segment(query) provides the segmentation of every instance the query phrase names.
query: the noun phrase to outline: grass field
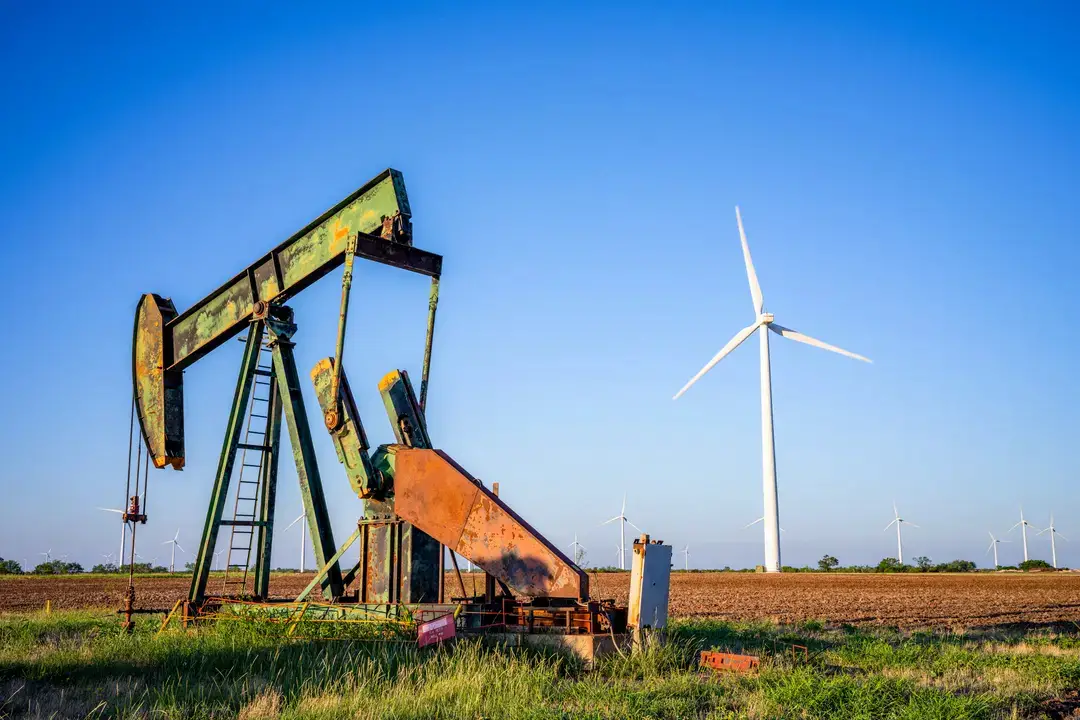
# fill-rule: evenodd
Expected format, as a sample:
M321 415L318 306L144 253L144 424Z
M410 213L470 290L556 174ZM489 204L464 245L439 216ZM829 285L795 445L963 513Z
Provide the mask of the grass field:
M1023 630L1000 628L964 632L917 632L849 626L829 627L816 620L793 626L700 619L675 621L668 644L651 646L638 655L604 657L592 670L569 658L460 641L449 647L421 650L408 642L290 640L273 626L235 622L188 631L170 629L156 638L154 618L144 617L134 638L121 634L114 614L102 611L67 611L49 614L0 614L0 716L16 718L472 718L804 718L930 718L1067 717L1080 706L1080 629L1075 626ZM708 647L762 654L762 669L754 675L715 675L696 668L696 651ZM786 652L792 642L809 647L809 659L796 659Z

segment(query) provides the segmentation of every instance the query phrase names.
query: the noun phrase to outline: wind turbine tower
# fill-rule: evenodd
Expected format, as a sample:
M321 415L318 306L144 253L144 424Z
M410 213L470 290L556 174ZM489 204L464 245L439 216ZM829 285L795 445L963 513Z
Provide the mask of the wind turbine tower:
M629 524L641 533L640 529L626 518L625 513L626 498L624 493L622 509L619 515L601 523L602 526L619 520L620 533L619 554L619 568L625 571L625 525Z
M917 525L905 520L900 517L895 502L894 503L894 520L887 525L884 529L886 531L895 524L897 533L898 551L898 561L902 566L903 562L901 525L905 524L910 525L913 527L920 527Z
M782 337L867 362L868 358L839 348L775 323L773 314L764 312L763 297L752 261L739 210L736 206L736 214L743 254L755 315L754 323L738 332L672 399L678 399L699 379L756 331L759 335L761 403L764 512L765 568L767 572L780 572L781 568L777 481L775 460L769 341L769 331Z
M689 547L690 546L686 545L683 550L684 558L684 571L688 571Z
M1052 563L1054 568L1057 569L1056 552L1056 536L1061 536L1063 540L1069 540L1064 536L1062 535L1055 529L1053 517L1051 514L1049 527L1048 527L1036 533L1040 535L1046 532L1050 533L1052 552Z
M999 566L998 557L998 544L1009 541L998 540L990 531L989 534L991 538L991 543L987 550L988 554L992 549L993 551L994 565L996 570Z
M1010 528L1009 533L1017 527L1021 527L1023 546L1023 553L1025 563L1029 560L1027 539L1026 534L1026 529L1029 527L1033 527L1024 517L1022 507L1020 509L1020 521Z

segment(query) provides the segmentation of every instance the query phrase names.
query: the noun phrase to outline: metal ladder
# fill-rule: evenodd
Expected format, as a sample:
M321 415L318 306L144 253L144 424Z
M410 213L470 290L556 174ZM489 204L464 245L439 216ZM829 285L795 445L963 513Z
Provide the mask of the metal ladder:
M229 524L231 529L222 595L229 596L254 595L254 578L249 585L253 549L262 497L265 473L270 451L267 434L269 430L271 405L276 383L273 372L271 350L265 341L262 345L251 388L244 437L236 446L241 452L232 520L224 520L222 524Z

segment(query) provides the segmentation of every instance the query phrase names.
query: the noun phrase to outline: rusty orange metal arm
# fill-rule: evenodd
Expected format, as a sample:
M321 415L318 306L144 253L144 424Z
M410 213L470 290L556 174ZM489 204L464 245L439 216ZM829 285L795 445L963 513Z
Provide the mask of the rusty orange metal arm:
M589 595L588 576L570 560L497 497L441 451L394 446L394 475L395 513L525 596L569 598L586 601Z

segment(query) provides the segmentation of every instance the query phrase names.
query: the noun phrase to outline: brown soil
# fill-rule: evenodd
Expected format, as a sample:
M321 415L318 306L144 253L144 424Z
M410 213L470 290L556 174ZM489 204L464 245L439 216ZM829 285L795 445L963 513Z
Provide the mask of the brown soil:
M831 623L872 624L906 627L971 627L1020 623L1037 624L1080 622L1080 574L1072 573L946 575L932 574L904 575L681 573L672 574L670 609L673 616L746 620L763 619L787 624L815 620ZM25 576L0 578L0 611L25 611L42 609L48 599L54 609L115 608L121 606L127 578ZM168 609L187 592L189 579L176 577L136 578L137 603L138 607ZM624 573L591 574L593 596L626 602L629 577ZM295 597L312 575L285 574L272 577L272 588L278 597ZM482 587L480 575L466 576L466 584ZM211 579L211 589L220 586L221 578ZM456 579L448 578L448 587L456 588Z

